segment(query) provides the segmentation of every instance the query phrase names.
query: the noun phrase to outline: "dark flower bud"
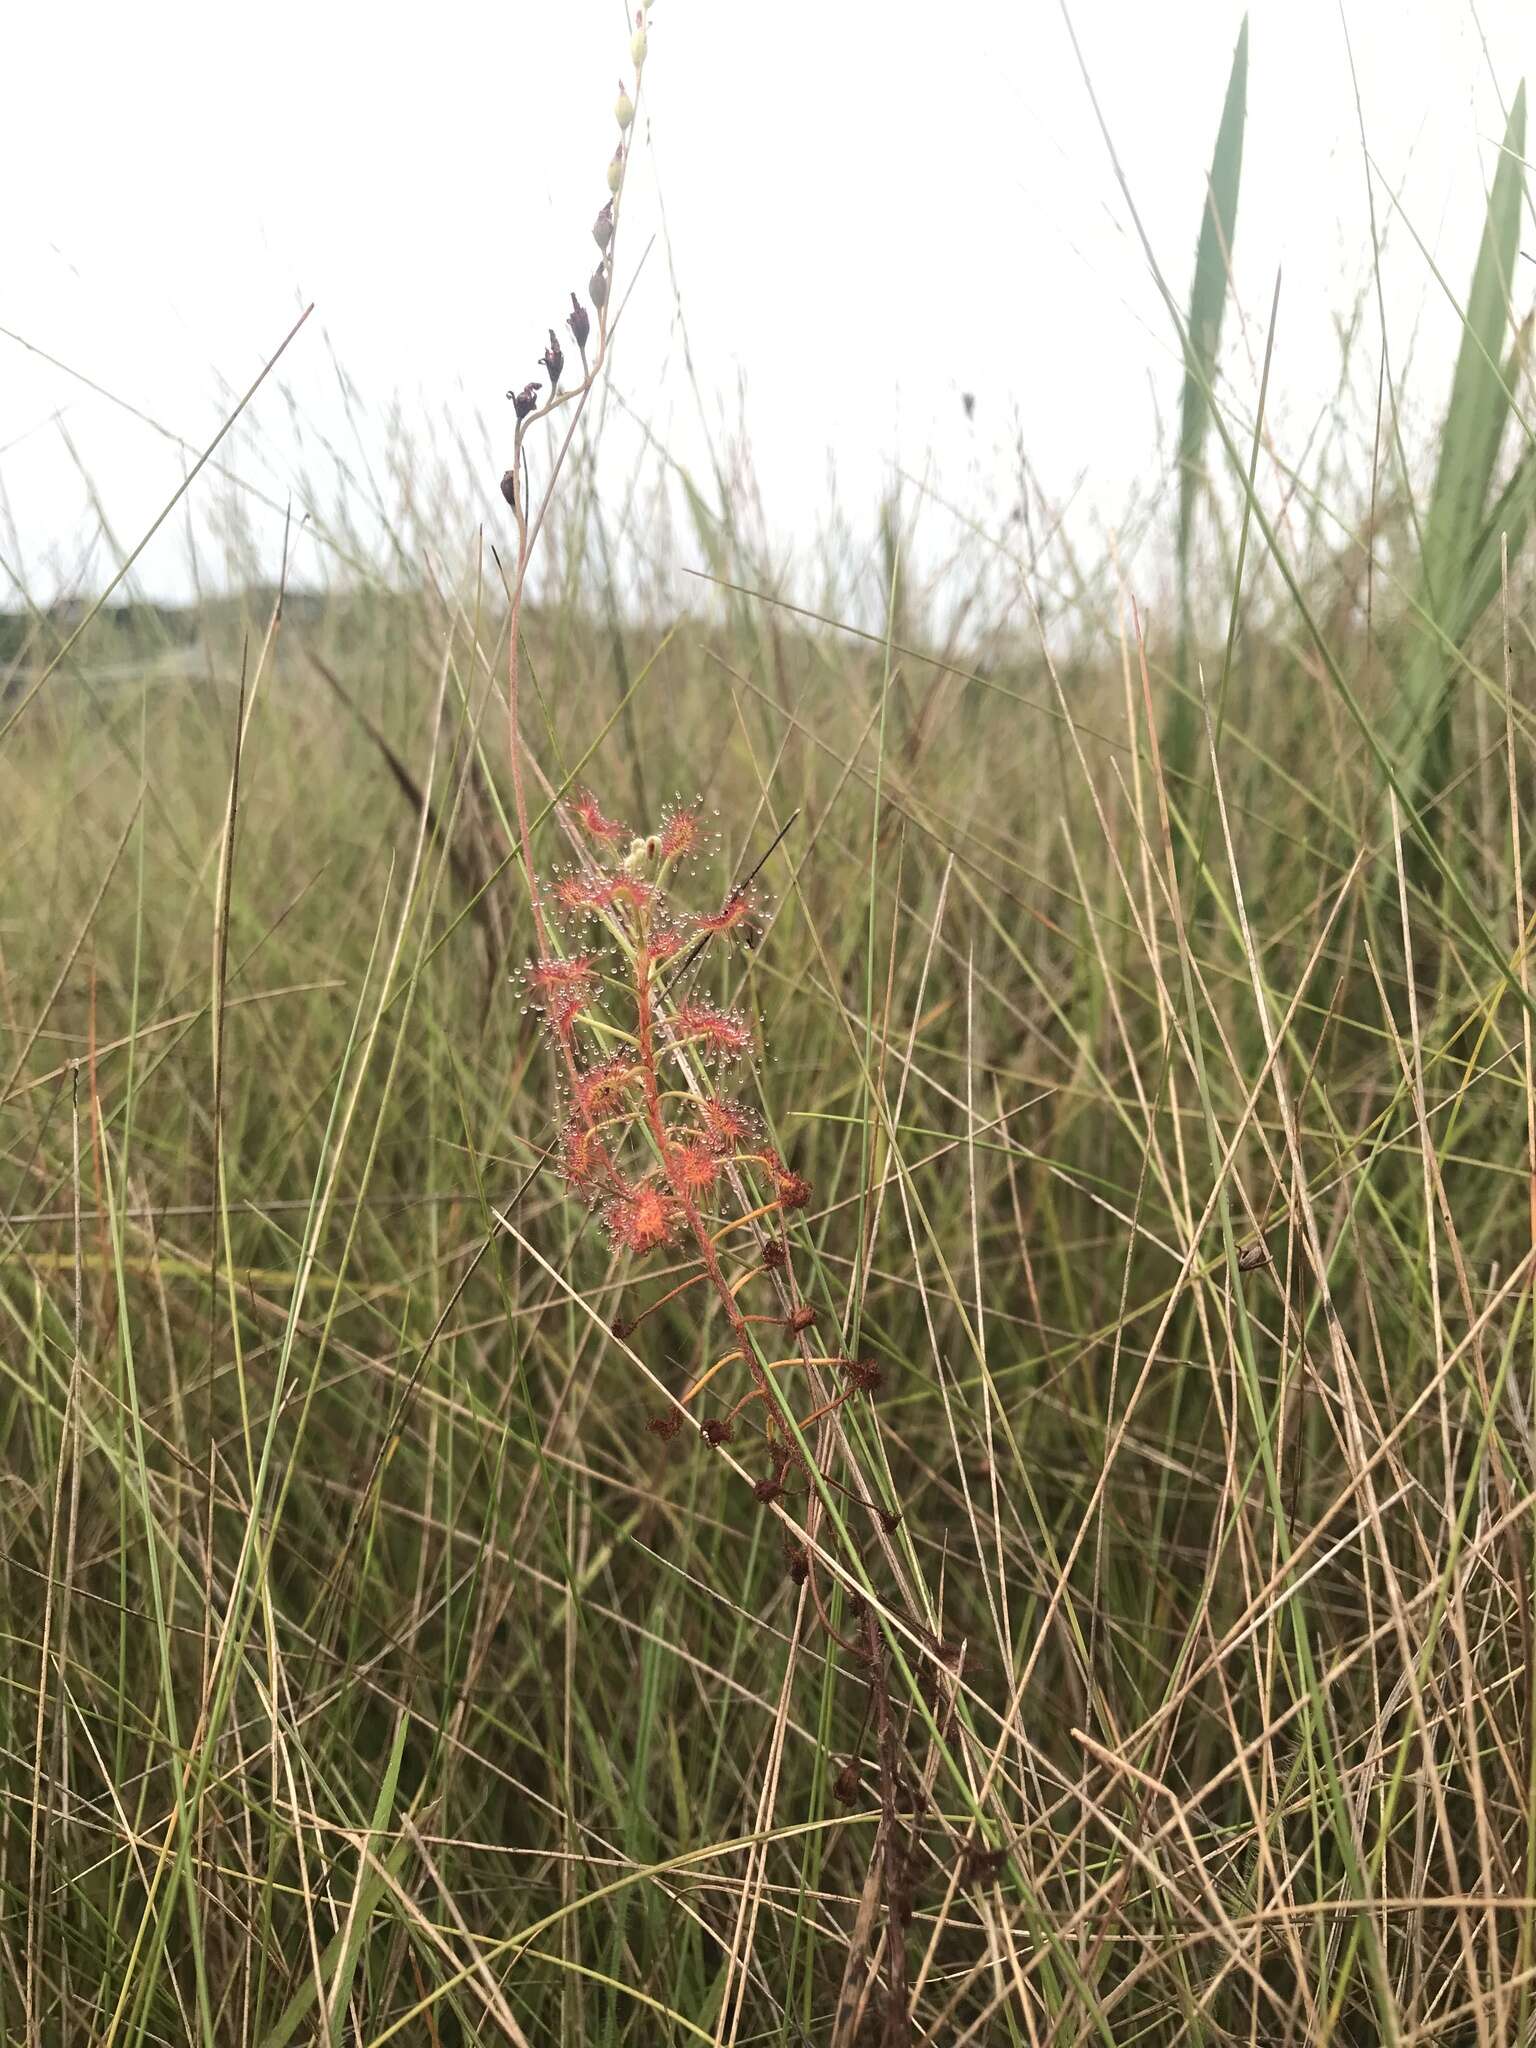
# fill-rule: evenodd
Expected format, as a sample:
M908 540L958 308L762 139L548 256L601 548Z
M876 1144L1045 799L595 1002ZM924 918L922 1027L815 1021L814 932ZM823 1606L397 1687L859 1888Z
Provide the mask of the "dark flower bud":
M754 1498L763 1505L771 1505L782 1497L784 1490L782 1483L775 1475L759 1479L753 1486Z
M554 330L549 328L549 345L539 359L548 375L552 395L557 391L564 365L563 353Z
M606 264L600 264L589 280L589 296L594 307L601 313L607 301L609 288Z
M573 291L571 297L572 311L566 322L580 352L584 353L590 330L590 320L587 310Z
M730 1442L734 1434L733 1425L727 1420L716 1418L709 1418L700 1426L700 1433L706 1443L714 1447Z
M961 1882L970 1885L990 1886L1000 1876L1008 1861L1007 1849L989 1847L983 1843L972 1842L966 1846L962 1859Z
M601 209L593 225L593 236L601 252L606 253L614 235L614 223L613 204L611 199Z
M788 1551L786 1559L788 1574L792 1583L798 1587L805 1584L809 1576L810 1566L808 1557L803 1549L797 1548Z
M841 1805L851 1805L858 1799L860 1792L860 1774L857 1759L850 1759L839 1771L833 1781L832 1796Z
M507 393L508 398L513 402L516 415L519 422L527 418L537 407L540 386L536 380L528 384L519 391Z
M632 1335L636 1324L622 1316L614 1319L610 1327L613 1336L620 1341L626 1341Z
M786 1319L786 1327L791 1333L798 1334L811 1328L816 1323L817 1311L812 1305L803 1304L791 1312Z
M871 1358L857 1360L847 1359L842 1361L841 1367L846 1383L854 1390L870 1394L878 1391L883 1379L883 1371L878 1362Z
M877 1512L878 1518L886 1534L893 1534L899 1527L903 1518L903 1511L878 1507Z
M500 486L502 495L508 504L515 510L517 503L517 476L515 470L509 469L504 473Z

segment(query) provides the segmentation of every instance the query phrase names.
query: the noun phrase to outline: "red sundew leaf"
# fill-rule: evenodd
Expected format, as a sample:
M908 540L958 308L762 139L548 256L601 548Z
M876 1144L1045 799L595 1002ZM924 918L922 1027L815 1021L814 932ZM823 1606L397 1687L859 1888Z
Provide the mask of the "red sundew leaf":
M550 1001L545 1008L545 1019L551 1030L561 1037L568 1036L577 1020L587 1008L589 997L571 992Z
M615 878L611 886L610 901L614 903L627 903L633 910L640 911L647 909L657 900L658 894L655 885L641 877L629 875L622 875Z
M615 883L607 876L582 873L576 873L563 878L556 884L553 892L557 901L565 908L580 911L597 912L609 907L614 899Z
M590 790L580 789L566 798L567 807L590 837L602 843L617 844L630 835L628 827L620 821L608 818L603 812L596 797Z
M752 1032L747 1019L738 1012L726 1010L701 1001L691 1001L679 1005L672 1018L673 1045L690 1044L708 1056L728 1061L740 1058L752 1049Z
M664 861L669 861L696 848L702 837L699 804L690 804L672 811L665 816L658 841L660 857Z
M613 1241L620 1248L640 1256L673 1242L683 1220L682 1208L676 1197L652 1180L626 1189L607 1204L603 1214L603 1221Z
M731 890L721 909L717 913L699 915L695 921L699 932L715 935L727 932L747 921L752 916L754 905L749 892L741 888Z
M739 1103L725 1097L710 1097L700 1108L701 1135L705 1144L717 1153L726 1154L733 1152L741 1145L752 1141L757 1135L757 1122L752 1113Z
M627 1054L616 1054L580 1074L576 1083L576 1097L579 1109L586 1118L594 1119L606 1116L622 1105L629 1092L640 1080L640 1066Z
M589 991L596 986L596 978L593 955L574 955L564 959L552 957L531 963L527 971L528 986L536 997L546 997L566 994L578 990Z
M594 1199L613 1178L612 1160L600 1137L582 1124L571 1122L560 1133L560 1171L568 1186L584 1199Z
M531 963L525 974L525 982L534 1005L541 1010L547 1026L560 1037L568 1036L575 1021L593 1000L599 986L592 955L576 955L567 959L551 958Z
M789 1168L776 1152L768 1147L747 1156L748 1163L759 1167L765 1171L772 1183L777 1204L783 1210L798 1210L808 1205L813 1191L809 1181Z
M654 963L663 963L675 957L682 949L690 935L686 927L668 918L666 923L659 924L649 933L645 950Z
M668 1172L674 1186L695 1197L709 1193L717 1184L721 1170L720 1160L702 1141L688 1141L672 1147L668 1159Z

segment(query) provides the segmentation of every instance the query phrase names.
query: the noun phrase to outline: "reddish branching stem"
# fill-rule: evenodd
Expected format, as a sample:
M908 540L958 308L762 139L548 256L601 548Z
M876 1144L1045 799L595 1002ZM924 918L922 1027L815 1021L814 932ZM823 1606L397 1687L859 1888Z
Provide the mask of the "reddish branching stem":
M703 912L676 910L667 890L675 869L693 860L704 838L698 806L674 808L648 835L633 836L586 792L566 797L566 823L580 850L576 867L547 897L535 869L521 721L522 618L532 557L587 403L608 361L615 309L612 290L628 152L621 145L609 168L610 199L593 228L601 257L587 289L595 320L574 292L565 322L581 364L581 378L561 388L567 360L553 325L540 361L551 386L542 404L537 383L514 392L514 458L501 483L517 532L510 580L506 687L513 808L535 939L525 987L554 1045L564 1104L558 1151L565 1184L599 1214L616 1250L635 1260L682 1245L697 1259L696 1270L632 1318L615 1321L615 1333L628 1340L644 1317L703 1283L714 1294L733 1348L647 1427L665 1442L679 1433L687 1403L736 1358L750 1383L727 1414L699 1424L706 1444L731 1442L737 1419L760 1401L772 1470L753 1487L759 1503L777 1508L793 1467L813 1492L828 1483L872 1511L889 1537L901 1514L867 1500L808 1462L805 1434L880 1385L875 1362L813 1355L807 1334L817 1318L796 1290L785 1225L811 1199L812 1188L767 1141L754 1112L713 1085L713 1075L756 1051L757 1032L744 1014L681 991L707 947L756 946L760 931L754 872ZM862 1600L852 1608L858 1639L842 1635L827 1612L807 1547L785 1534L789 1576L805 1587L827 1637L867 1670L878 1732L893 2040L905 2037L905 1854L893 1798L899 1767L880 1631ZM836 1370L840 1383L798 1419L773 1382L773 1368L793 1363ZM643 9L631 45L633 87L622 85L615 112L622 134L633 124L647 46ZM531 498L529 435L563 413L536 509ZM800 1345L797 1359L764 1362L752 1332L772 1323ZM760 1274L778 1297L778 1314L747 1313L737 1297ZM726 1239L744 1232L756 1255L733 1277L725 1271ZM840 1799L856 1797L864 1730L834 1789ZM560 943L565 917L585 927L576 949Z

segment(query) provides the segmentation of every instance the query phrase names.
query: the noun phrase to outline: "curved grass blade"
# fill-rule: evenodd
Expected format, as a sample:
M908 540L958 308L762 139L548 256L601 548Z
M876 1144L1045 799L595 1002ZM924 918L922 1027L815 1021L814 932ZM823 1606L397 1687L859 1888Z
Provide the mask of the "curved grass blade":
M1170 771L1182 776L1189 772L1197 739L1197 719L1189 682L1193 536L1198 493L1203 478L1202 457L1209 424L1217 355L1230 282L1230 268L1242 165L1248 60L1248 21L1245 15L1236 43L1203 206L1185 336L1185 370L1180 415L1177 556L1180 608L1179 676L1184 689L1173 703L1163 748Z
M1423 535L1422 609L1433 630L1420 639L1407 664L1394 720L1402 789L1420 809L1446 787L1452 776L1451 720L1460 670L1446 649L1464 641L1497 588L1497 533L1489 534L1489 504L1510 409L1512 382L1519 367L1521 343L1503 360L1524 190L1525 94L1523 82L1513 103L1490 193L1442 434L1437 470ZM1524 462L1494 509L1497 524L1509 526L1513 554L1529 517L1529 480Z

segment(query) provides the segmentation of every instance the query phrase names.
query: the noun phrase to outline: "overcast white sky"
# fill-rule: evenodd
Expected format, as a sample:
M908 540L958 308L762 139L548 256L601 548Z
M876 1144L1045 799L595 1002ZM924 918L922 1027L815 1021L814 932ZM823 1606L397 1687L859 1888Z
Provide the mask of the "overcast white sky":
M389 405L430 435L448 418L505 420L504 389L533 375L545 329L588 275L627 32L621 0L438 0L430 8L267 0L259 9L151 0L132 5L15 6L7 19L6 206L0 225L0 323L199 445L311 297L318 310L286 360L284 380L301 417L345 439L332 356L355 380L367 412L352 449L377 460ZM626 195L629 260L663 216L699 385L715 420L745 418L776 531L807 532L826 504L829 458L845 505L862 514L896 461L932 472L962 502L984 498L1017 431L1047 488L1108 519L1155 463L1157 412L1173 417L1180 372L1055 1L655 0L637 172ZM1383 220L1398 186L1404 215L1459 292L1466 288L1504 107L1536 57L1536 9L1514 0L1253 0L1247 137L1235 264L1248 330L1229 320L1224 358L1236 388L1252 392L1276 267L1283 266L1275 416L1298 445L1337 371L1336 325L1368 276L1366 187L1343 28L1352 35ZM93 477L118 542L134 542L177 482L181 458L125 412L0 335L0 553L46 596L76 574L95 524L82 474ZM1186 292L1206 171L1242 7L1238 0L1073 0L1072 16L1131 184L1176 292ZM679 349L667 242L658 241L626 319L618 386L686 461L699 459L698 413ZM1387 300L1398 356L1414 341L1419 404L1437 409L1458 327L1402 222L1392 225ZM298 464L289 406L275 389L261 397L238 466L283 494ZM185 532L173 520L145 555L138 587L172 593L184 587ZM281 520L256 507L257 535L274 560ZM485 516L500 519L494 467L485 475Z

